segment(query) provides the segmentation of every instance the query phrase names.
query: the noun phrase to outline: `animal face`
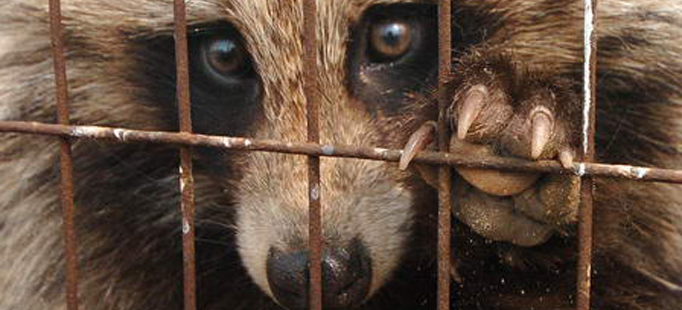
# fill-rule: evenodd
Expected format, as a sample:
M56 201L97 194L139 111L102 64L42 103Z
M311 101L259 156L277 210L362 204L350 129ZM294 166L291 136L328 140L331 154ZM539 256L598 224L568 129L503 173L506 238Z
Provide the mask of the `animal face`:
M319 67L320 103L320 141L325 144L401 147L405 139L402 130L410 126L403 117L420 92L425 92L435 82L436 48L435 7L433 3L402 1L328 1L318 3L317 64L304 63L302 1L204 0L187 2L193 130L198 133L291 141L306 141L306 102L302 82L303 67L314 65ZM323 265L323 299L326 308L353 308L363 303L387 283L406 253L420 196L409 176L392 164L376 161L321 158L321 189L308 189L305 157L270 153L241 153L197 148L195 155L196 168L198 257L202 261L202 240L214 238L230 245L223 248L237 253L241 264L257 287L278 303L289 308L304 308L307 304L308 195L314 190L322 197ZM63 1L63 6L73 122L155 130L177 130L171 1ZM96 265L111 263L106 269L122 271L136 264L144 275L151 273L142 261L154 255L177 257L177 246L171 241L179 229L177 167L172 148L133 149L129 146L102 146L77 142L74 146L75 159L83 164L77 168L77 201L85 264L90 260ZM4 57L3 68L7 73L17 60L21 77L1 83L7 90L24 83L36 83L49 69L50 56L47 41L46 7L29 1L11 1L2 8L20 14L4 17L15 26L3 28L3 33L15 46ZM14 104L28 98L35 105L47 105L55 96L49 78L37 90L11 93ZM50 121L51 109L34 110L8 105L9 114L25 120ZM109 246L118 242L139 248L137 263ZM42 162L30 170L47 173L55 158L33 153ZM144 245L132 239L147 231L163 240L145 239ZM84 290L84 299L95 298L98 287ZM18 149L24 138L15 136L8 144ZM127 222L128 237L113 221ZM131 194L125 198L105 198L116 192ZM46 200L42 207L52 211L58 206ZM37 183L50 184L54 181L45 178ZM54 192L39 194L47 200ZM131 282L144 283L142 275ZM137 214L123 214L133 208Z
M397 267L411 232L415 197L403 182L405 177L391 165L379 162L322 158L321 163L322 189L307 188L305 157L255 152L240 157L240 179L224 179L225 187L233 191L236 211L236 241L243 264L255 282L267 293L286 306L294 308L305 308L307 278L308 194L318 190L324 202L322 212L323 234L327 250L323 253L325 304L331 308L356 306L382 286ZM330 3L319 4L319 83L323 92L320 104L321 143L390 146L398 144L397 134L392 134L391 116L407 106L410 93L420 90L417 80L432 77L434 37L433 19L434 7L430 5L401 5L376 7L377 3ZM301 3L231 2L226 15L232 29L215 29L208 39L199 30L193 39L198 42L194 55L203 55L192 71L212 82L217 78L228 80L229 86L244 92L233 99L220 99L222 104L240 106L246 98L259 108L246 107L254 121L244 127L252 137L290 141L304 140L305 102L301 78L304 66L302 40ZM250 69L231 66L232 56L242 62L245 57L249 59ZM398 83L392 77L405 72L414 75ZM417 70L411 67L420 64L431 65ZM217 162L231 162L228 157ZM392 93L385 97L381 91ZM201 85L196 93L202 93Z
M187 5L193 131L198 133L303 142L306 137L306 104L302 77L305 66L318 66L320 143L401 148L420 124L435 119L437 50L436 1L376 0L318 0L316 63L303 62L303 0L191 0ZM422 307L422 300L412 290L406 298L413 304L374 302L382 289L390 291L391 278L406 265L404 260L427 248L418 238L421 215L433 211L433 193L419 179L388 162L321 158L321 188L308 188L305 156L195 148L194 156L197 214L197 301L201 309L297 309L307 307L308 196L315 191L322 199L324 309ZM452 100L449 116L454 131L451 147L475 156L497 155L561 161L568 166L578 146L582 68L582 1L474 1L464 0L453 3L453 77L444 90ZM122 145L79 140L73 142L81 288L78 298L87 309L178 309L182 306L181 228L177 150L171 146ZM454 234L465 259L455 265L464 280L462 306L519 308L518 293L534 289L531 308L545 296L564 301L572 281L547 286L546 278L574 278L565 266L571 265L563 238L554 252L553 236L569 237L576 221L578 178L563 175L499 174L459 168L453 195ZM172 0L62 0L72 123L154 130L177 131ZM626 1L602 1L599 7L599 66L597 155L601 162L678 167L678 127L680 46L674 2L653 1L639 7ZM0 173L4 192L0 197L0 258L0 281L0 309L64 308L61 240L56 145L50 138L7 134L0 141ZM679 190L659 185L597 180L595 223L595 253L602 256L595 266L609 291L594 298L602 304L644 309L679 304L676 277L680 264L673 254L653 258L650 253L679 253ZM47 4L36 0L7 0L0 3L0 119L53 122L55 113ZM528 265L538 268L532 277L517 271ZM428 183L434 175L421 167L421 174ZM668 296L660 293L661 287L673 288ZM418 272L397 279L413 279ZM528 282L510 283L516 277Z

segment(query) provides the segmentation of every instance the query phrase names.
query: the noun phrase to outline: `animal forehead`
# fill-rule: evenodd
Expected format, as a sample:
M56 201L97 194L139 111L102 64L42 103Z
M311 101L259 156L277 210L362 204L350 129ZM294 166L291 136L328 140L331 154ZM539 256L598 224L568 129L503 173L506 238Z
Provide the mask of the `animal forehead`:
M265 0L201 0L202 2L215 3L221 3L228 11L229 17L241 20L255 18L262 22L265 17L274 24L279 24L279 22L302 23L302 14L304 0L283 0L279 1ZM317 13L323 16L332 16L345 18L352 21L361 15L365 8L375 5L403 3L437 3L437 0L316 0ZM300 15L301 19L291 20L292 13Z
M248 42L253 45L268 44L268 46L277 46L284 50L300 47L300 43L303 39L303 0L274 1L270 0L224 0L225 10L220 13L237 27ZM317 29L319 44L332 45L345 42L349 26L356 22L362 15L365 9L374 5L404 3L434 2L434 0L324 0L317 0Z
M303 29L303 0L197 0L188 2L188 10L190 21L195 20L199 22L203 20L229 20L248 37L254 36L277 37L290 37L298 35L295 39L299 39ZM317 14L318 20L317 27L321 33L325 29L337 29L357 21L366 9L374 5L404 3L436 3L436 0L317 0Z

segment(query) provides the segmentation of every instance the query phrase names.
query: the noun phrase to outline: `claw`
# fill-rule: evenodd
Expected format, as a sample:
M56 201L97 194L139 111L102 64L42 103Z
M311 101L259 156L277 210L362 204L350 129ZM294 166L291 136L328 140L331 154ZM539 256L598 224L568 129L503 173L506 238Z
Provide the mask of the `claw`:
M399 165L399 169L405 170L416 155L419 152L425 149L428 145L434 141L434 134L436 131L437 126L435 122L429 121L424 123L420 128L411 135L403 150L400 160Z
M457 136L460 140L464 140L472 124L482 109L484 105L488 100L488 90L486 86L482 85L478 85L471 87L467 94L460 112L457 129Z
M569 149L564 149L559 152L559 160L562 166L567 169L571 169L573 167L574 159L574 152Z
M552 134L553 128L553 120L551 116L550 112L544 109L539 109L532 112L531 120L532 128L531 151L531 157L536 160L542 153L545 147L549 141Z

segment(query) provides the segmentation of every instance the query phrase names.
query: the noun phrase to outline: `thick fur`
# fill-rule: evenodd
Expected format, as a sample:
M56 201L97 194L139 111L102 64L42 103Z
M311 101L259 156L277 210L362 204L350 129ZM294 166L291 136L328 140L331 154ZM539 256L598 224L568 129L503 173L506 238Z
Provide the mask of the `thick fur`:
M74 145L80 282L80 302L85 309L180 309L182 305L181 238L176 151L171 147L139 147L76 141ZM270 297L265 265L271 246L287 252L307 249L307 198L306 157L265 153L238 154L197 149L196 171L198 303L201 309L277 309ZM66 1L62 3L66 37L72 120L76 124L93 124L157 130L176 130L173 77L172 30L172 1ZM3 135L1 173L8 181L0 201L5 238L0 242L2 309L64 309L64 280L56 144L51 138ZM251 125L232 129L228 115L195 120L196 131L292 141L305 141L305 99L302 86L302 1L200 1L188 2L189 24L230 23L244 39L261 85ZM391 279L410 246L418 198L404 173L388 162L322 158L323 229L326 247L346 246L358 238L368 250L372 265L372 295ZM3 1L0 36L9 44L0 62L2 118L54 122L54 96L47 9L44 1ZM346 51L351 29L368 6L392 1L334 1L319 4L320 85L325 91L319 106L322 143L388 146L382 140L389 140L367 109L347 91ZM379 295L373 303L401 307L399 295ZM202 114L201 98L193 98L195 116ZM422 301L415 298L412 307Z
M74 143L81 305L88 309L180 309L182 305L181 233L177 171L177 153L173 147L120 145L79 141ZM266 153L232 153L199 149L196 154L197 250L198 301L200 309L277 309L269 296L264 266L268 248L301 249L307 242L307 188L304 157ZM608 0L599 1L599 66L598 161L680 169L681 34L679 1L650 1L646 3ZM163 48L172 34L172 0L131 1L64 0L72 122L157 130L176 130L172 64L158 59L173 59ZM433 231L428 225L420 226L420 218L433 219L432 192L391 164L360 160L322 159L324 235L329 246L342 246L359 237L372 254L374 275L371 291L377 292L366 308L432 308L433 276L421 267L421 254L431 255L434 247L418 238ZM679 309L682 305L682 228L681 187L661 184L598 180L595 208L594 306L603 309ZM56 140L3 133L0 150L0 175L4 176L0 198L0 225L4 237L0 243L0 309L64 309L64 281ZM305 141L305 102L302 86L302 19L301 1L241 0L188 0L188 18L193 25L227 21L240 33L255 65L261 91L250 127L230 128L227 114L194 121L198 131L293 141ZM382 84L353 65L354 29L370 7L404 0L319 1L318 6L318 65L320 69L322 143L401 147L410 131L435 111L431 105L415 116L410 108L375 112L373 104L394 100L390 91L357 90L357 83ZM522 69L560 75L580 84L582 65L582 1L455 1L453 2L455 60L474 50L506 53ZM460 285L455 287L455 304L471 309L569 308L573 301L575 237L557 238L540 247L525 249L491 243L458 224L454 230ZM0 119L54 122L54 93L46 2L34 0L13 0L0 3ZM406 98L425 97L434 86L435 67L431 67L427 78L415 82ZM405 294L405 288L427 280L431 283ZM393 79L410 79L409 75L395 75Z
M682 49L680 17L681 2L600 1L598 5L597 40L598 49L597 128L596 140L597 162L639 165L678 169L682 167L680 118L682 114ZM682 186L597 178L595 187L594 250L592 307L601 309L680 309L682 301ZM530 76L544 75L574 81L573 92L580 97L582 90L583 50L583 1L455 1L454 33L456 45L455 67L467 65L457 60L476 58L482 62L502 54L519 73L501 72L521 79ZM466 309L570 309L575 306L576 224L570 226L565 236L557 237L538 247L524 248L485 240L460 224L454 231L456 277L460 283L458 302ZM582 118L566 120L579 135Z

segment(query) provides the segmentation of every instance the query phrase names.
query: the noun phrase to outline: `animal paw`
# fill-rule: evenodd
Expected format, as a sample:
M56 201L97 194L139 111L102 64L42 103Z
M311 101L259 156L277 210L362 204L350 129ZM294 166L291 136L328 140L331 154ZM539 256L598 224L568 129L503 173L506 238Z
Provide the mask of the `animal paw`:
M453 133L450 143L450 151L476 158L495 156L517 157L532 160L557 160L566 168L572 167L578 143L580 120L580 103L573 87L568 81L561 78L520 69L504 56L483 58L479 54L474 53L462 59L456 71L457 76L444 88L453 99L448 113ZM455 182L453 189L453 214L479 234L492 240L509 242L521 246L535 246L544 242L567 225L575 222L579 203L579 178L571 174L546 174L526 172L510 172L487 169L456 167L457 172L464 182ZM416 152L429 147L434 139L429 135L435 135L435 125L428 123L412 136L403 154L400 168L405 168ZM418 171L427 182L435 187L437 175L433 167L418 166Z

